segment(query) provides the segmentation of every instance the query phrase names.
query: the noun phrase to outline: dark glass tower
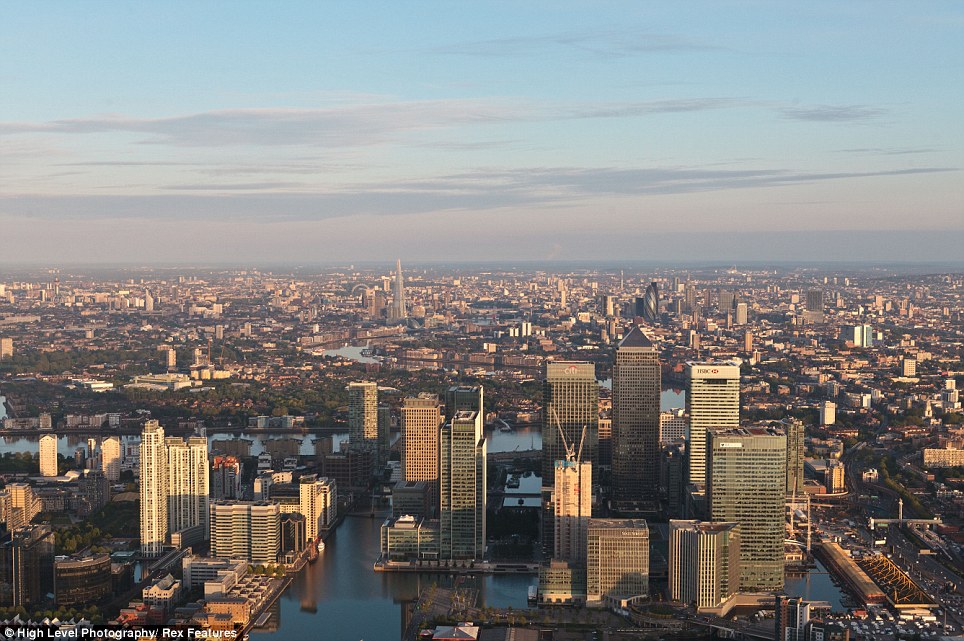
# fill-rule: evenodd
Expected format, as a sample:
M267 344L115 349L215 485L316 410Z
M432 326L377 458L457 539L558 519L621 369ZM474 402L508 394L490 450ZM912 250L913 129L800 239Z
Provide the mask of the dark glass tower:
M633 327L618 345L615 354L613 377L613 420L612 487L617 509L633 510L655 510L658 494L660 448L659 441L659 422L661 375L658 350L637 327Z

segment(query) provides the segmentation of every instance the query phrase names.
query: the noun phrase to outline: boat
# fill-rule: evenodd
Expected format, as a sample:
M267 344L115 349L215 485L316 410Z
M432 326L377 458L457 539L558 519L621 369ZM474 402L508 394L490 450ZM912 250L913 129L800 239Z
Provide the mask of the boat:
M326 546L324 541L319 539L316 545L317 552L319 552L319 553L324 551Z

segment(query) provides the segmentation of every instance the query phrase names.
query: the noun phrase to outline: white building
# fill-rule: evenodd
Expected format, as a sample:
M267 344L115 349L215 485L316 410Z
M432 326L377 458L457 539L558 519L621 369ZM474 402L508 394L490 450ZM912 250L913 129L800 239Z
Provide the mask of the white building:
M739 427L740 401L740 366L734 362L709 362L687 363L686 370L687 379L686 412L689 417L689 433L687 439L687 451L688 467L687 482L703 486L706 482L707 447L707 429L726 429Z
M168 496L167 492L168 484L167 477L168 469L163 429L156 420L149 420L145 425L142 433L139 451L140 463L140 531L141 551L144 556L157 556L162 553L168 534Z
M823 401L819 407L819 417L820 425L833 425L835 421L836 404L830 401Z
M176 437L168 437L165 441L168 471L167 476L168 528L171 533L198 526L202 526L207 534L209 521L209 471L207 438L201 437L192 437L186 440Z
M302 478L299 484L299 511L305 518L305 534L306 540L311 541L315 539L325 530L331 527L337 515L337 493L335 481L326 477L318 479L315 475L309 475Z
M116 436L112 436L103 440L100 445L101 453L101 464L102 470L106 478L113 483L119 481L122 458L121 453L122 451L120 438Z
M56 435L50 434L46 434L40 438L39 445L39 466L41 475L47 477L53 477L58 476L58 465L57 452L58 440Z

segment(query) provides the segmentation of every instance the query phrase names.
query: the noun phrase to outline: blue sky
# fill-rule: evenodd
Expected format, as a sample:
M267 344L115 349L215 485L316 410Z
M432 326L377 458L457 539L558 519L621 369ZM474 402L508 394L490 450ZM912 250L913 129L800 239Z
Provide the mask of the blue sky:
M131 2L50 2L0 2L0 224L0 261L293 261L544 258L613 259L960 259L964 228L964 5L958 2ZM861 233L873 231L873 242L860 243Z

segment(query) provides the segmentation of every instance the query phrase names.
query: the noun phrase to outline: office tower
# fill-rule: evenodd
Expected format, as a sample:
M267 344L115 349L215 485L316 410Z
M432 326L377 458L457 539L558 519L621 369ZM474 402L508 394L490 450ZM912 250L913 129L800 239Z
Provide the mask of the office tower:
M214 457L212 464L210 484L210 497L215 500L236 499L240 498L241 472L241 463L235 456L223 456L219 455Z
M645 291L644 297L643 316L644 320L651 323L656 323L659 319L659 302L658 285L654 280L647 287Z
M643 318L645 311L645 296L638 296L634 298L631 307L632 311L631 318Z
M698 312L697 293L696 287L687 283L684 290L685 304L686 311L691 312Z
M661 496L665 502L665 509L667 515L674 516L681 515L684 503L683 499L685 488L685 459L682 446L678 444L666 445L661 454L660 482Z
M806 633L807 625L810 620L810 603L799 598L792 598L777 594L775 604L775 641L809 641Z
M605 603L619 606L629 598L648 595L649 561L649 532L646 520L600 519L591 519L588 524L587 547L587 603Z
M613 317L615 314L615 297L611 295L604 295L600 297L600 313L607 317Z
M307 541L314 541L333 524L337 515L337 486L335 480L325 477L318 478L316 474L303 476L299 481L299 511L305 518L305 535Z
M209 513L209 465L207 445L207 439L203 437L191 437L186 440L178 437L167 437L165 442L168 467L167 480L167 491L168 503L167 512L169 533L200 526L207 536Z
M162 553L168 534L168 496L167 492L168 484L167 475L168 471L164 432L157 420L148 420L143 428L139 450L140 472L140 541L142 555L149 557L158 556Z
M708 441L707 498L710 520L717 522L739 522L741 539L740 574L741 589L747 591L782 590L784 582L784 538L787 438L772 428L737 428L710 432Z
M391 448L391 438L392 418L391 407L387 404L379 404L377 414L377 428L378 432L377 447L377 456L376 463L379 469L383 469L389 459Z
M277 562L280 549L280 532L281 512L278 504L265 502L217 501L210 504L211 540L211 556L232 559L244 559L253 564L265 564Z
M836 404L830 401L823 401L819 407L819 419L820 425L825 426L833 425L835 422L835 418Z
M5 489L6 521L7 529L11 531L30 524L34 517L42 511L41 499L33 491L33 487L26 483L8 483Z
M10 533L10 538L0 545L0 606L13 608L20 607L27 608L39 604L50 594L54 592L53 578L54 546L54 534L48 524L22 526Z
M582 448L582 461L597 463L598 424L598 387L593 363L586 362L555 361L546 363L543 391L543 440L542 479L543 487L551 487L554 482L554 462L566 459L566 443L580 444L585 426L585 441ZM560 428L566 442L562 442Z
M744 352L748 354L752 354L753 350L753 335L750 331L746 331L744 335L744 343L743 348Z
M106 437L100 444L101 454L101 468L108 481L113 482L117 482L120 476L121 456L121 441L119 437L115 436Z
M56 435L46 434L41 437L39 441L39 466L41 475L47 477L54 477L58 476L58 465L57 450L58 440Z
M378 401L377 384L373 382L353 382L348 385L349 405L349 435L350 443L354 446L366 445L376 448L378 440Z
M482 416L478 411L460 410L453 415L451 421L444 423L441 429L440 452L440 558L444 560L481 560L485 549L486 537L486 441L483 433Z
M5 338L0 338L0 360L7 358L11 358L14 354L14 346L12 338Z
M615 350L612 389L613 417L613 460L612 483L613 495L618 504L634 504L649 503L653 509L658 496L660 444L660 406L661 376L658 350L637 326L633 326Z
M389 314L389 319L397 321L407 319L407 310L403 277L400 261L398 259L393 286L393 299Z
M578 462L573 456L563 460L557 460L554 465L554 475L555 483L552 497L554 521L553 532L553 559L584 565L586 558L586 547L589 521L591 517L592 497L592 464L588 462Z
M669 525L669 547L668 592L671 600L693 606L697 611L717 607L740 591L740 529L737 523L718 523L687 520L670 520Z
M740 302L736 304L734 319L735 324L739 325L743 325L747 324L748 320L748 304L744 302Z
M485 416L483 403L484 397L482 386L451 386L446 390L445 397L445 420L450 421L454 415L461 411L472 411L477 412L481 415L481 419L484 425Z
M733 309L736 297L734 292L727 290L720 289L718 293L718 310L722 315Z
M740 367L733 362L706 362L704 363L687 363L686 368L687 381L686 411L689 416L689 432L687 440L688 473L687 478L689 483L700 485L706 484L707 430L739 427L740 399Z
M796 419L790 418L783 421L787 440L786 481L786 495L802 495L804 491L804 478L805 432L804 423Z
M438 395L422 393L415 397L405 398L401 409L401 437L402 441L401 464L404 480L409 481L426 481L428 486L429 504L433 509L438 507L439 456L438 448L440 424L442 424L442 415Z
M820 289L812 289L807 291L806 306L806 310L812 312L824 312L824 292Z

